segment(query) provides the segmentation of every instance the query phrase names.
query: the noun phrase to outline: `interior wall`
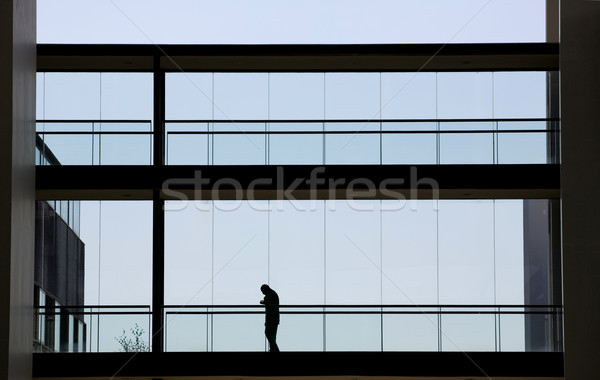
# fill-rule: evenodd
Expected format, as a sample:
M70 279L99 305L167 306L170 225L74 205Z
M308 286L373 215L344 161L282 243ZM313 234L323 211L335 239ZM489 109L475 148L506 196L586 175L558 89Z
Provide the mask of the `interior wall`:
M35 82L36 0L2 0L0 4L0 49L2 56L0 64L0 174L3 180L0 189L0 295L0 378L31 379L33 279L34 235L34 180Z
M600 294L598 290L598 274L600 270L600 205L597 200L600 183L600 150L598 146L600 139L600 75L598 71L600 61L600 1L561 0L560 26L561 32L560 40L562 148L562 163L561 186L562 190L563 264L564 339L565 351L565 377L569 380L597 379L600 372L600 362L597 357L600 326L597 322L600 314Z

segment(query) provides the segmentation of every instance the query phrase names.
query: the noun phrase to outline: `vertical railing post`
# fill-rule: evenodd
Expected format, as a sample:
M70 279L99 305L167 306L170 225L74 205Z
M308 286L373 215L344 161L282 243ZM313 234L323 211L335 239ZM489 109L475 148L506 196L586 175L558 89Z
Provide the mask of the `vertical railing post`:
M162 352L164 349L164 334L163 330L164 322L164 212L164 199L161 199L161 189L153 189L153 218L152 263L152 326L151 343L153 352ZM165 72L160 66L160 61L161 55L157 52L154 57L154 80L153 103L154 107L153 120L153 138L154 142L153 146L154 154L153 166L157 167L165 165L164 126L165 86Z

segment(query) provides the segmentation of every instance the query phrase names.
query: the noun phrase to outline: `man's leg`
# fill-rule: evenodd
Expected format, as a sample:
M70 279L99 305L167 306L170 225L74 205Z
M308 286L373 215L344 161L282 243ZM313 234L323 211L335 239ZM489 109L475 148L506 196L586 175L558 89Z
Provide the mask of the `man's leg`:
M265 335L269 343L269 351L272 352L279 352L279 349L276 342L276 337L278 326L279 325L266 325L265 328Z

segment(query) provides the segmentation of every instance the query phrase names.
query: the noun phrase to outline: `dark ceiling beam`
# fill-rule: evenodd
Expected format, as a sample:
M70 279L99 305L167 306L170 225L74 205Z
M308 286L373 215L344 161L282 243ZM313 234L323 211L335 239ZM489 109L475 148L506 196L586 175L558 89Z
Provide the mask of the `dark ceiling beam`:
M198 71L494 71L503 70L536 70L549 71L558 70L559 45L555 43L502 43L498 44L384 44L362 45L76 45L38 44L38 71L151 71L154 57L159 57L163 69L177 71L181 70Z
M256 165L214 166L42 166L36 168L36 193L38 199L142 199L151 200L153 190L159 190L163 199L277 200L282 199L515 199L535 198L542 199L560 198L560 165L327 165L323 166L301 165L276 166Z

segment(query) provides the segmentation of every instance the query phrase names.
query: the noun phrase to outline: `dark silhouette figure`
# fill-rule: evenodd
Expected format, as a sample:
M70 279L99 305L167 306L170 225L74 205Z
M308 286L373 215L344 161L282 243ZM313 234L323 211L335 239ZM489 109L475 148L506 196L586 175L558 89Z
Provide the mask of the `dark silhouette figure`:
M263 284L260 289L264 295L264 299L259 302L265 306L265 335L269 343L269 352L278 352L280 351L276 342L276 337L278 326L280 321L279 304L279 298L277 293L267 285Z

